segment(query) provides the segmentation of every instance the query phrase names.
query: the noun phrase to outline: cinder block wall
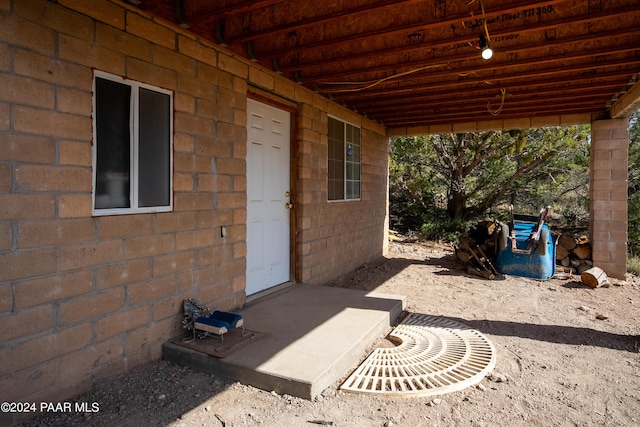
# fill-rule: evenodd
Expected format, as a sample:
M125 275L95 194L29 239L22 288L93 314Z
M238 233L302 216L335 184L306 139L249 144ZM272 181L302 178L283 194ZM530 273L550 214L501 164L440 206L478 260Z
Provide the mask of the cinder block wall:
M590 203L591 228L590 233L592 241L594 265L600 267L609 275L615 278L624 279L626 272L628 229L628 170L629 124L628 119L593 121L592 126L591 152Z
M183 298L193 296L224 310L243 305L245 258L245 125L247 65L110 1L85 2L1 1L0 30L0 231L0 401L63 399L87 389L95 378L120 372L160 357L161 343L180 332L180 315ZM91 218L92 162L92 68L167 88L175 92L174 212ZM227 226L227 238L221 238L220 226Z
M251 86L273 93L298 106L297 160L296 231L295 246L296 280L320 284L383 254L385 240L387 139L383 128L290 81L191 36L178 27L152 19L128 4L110 0L29 0L0 0L0 365L0 401L62 401L89 389L96 378L116 374L160 357L162 342L179 333L183 298L195 297L215 308L234 309L244 304L246 253L246 97ZM174 91L174 211L169 213L91 217L92 169L92 72L93 68ZM328 203L326 194L327 118L327 112L362 127L362 202ZM0 413L0 424L10 424L18 419ZM221 237L220 226L227 227L226 238Z
M324 283L350 271L363 264L381 257L386 248L388 226L387 215L387 194L389 138L381 134L382 128L354 113L346 112L325 101L319 99L312 105L304 104L299 112L299 159L298 202L301 207L297 238L301 253L299 268L300 280L306 283ZM361 201L328 201L327 176L328 117L329 113L361 128L362 150L362 160L361 178L362 182Z

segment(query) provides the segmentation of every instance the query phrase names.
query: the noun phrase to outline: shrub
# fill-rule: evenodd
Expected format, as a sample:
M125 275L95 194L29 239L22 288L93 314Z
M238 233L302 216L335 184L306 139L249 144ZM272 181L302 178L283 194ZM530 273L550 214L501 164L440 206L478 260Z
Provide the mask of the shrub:
M630 257L627 262L627 271L634 274L638 276L640 276L640 257Z
M461 219L452 219L443 215L441 216L432 218L421 226L420 231L421 237L426 240L436 241L453 242L457 241L460 235L467 232L469 226L468 222Z
M628 212L628 246L629 252L632 257L640 256L640 193L635 193L629 197Z

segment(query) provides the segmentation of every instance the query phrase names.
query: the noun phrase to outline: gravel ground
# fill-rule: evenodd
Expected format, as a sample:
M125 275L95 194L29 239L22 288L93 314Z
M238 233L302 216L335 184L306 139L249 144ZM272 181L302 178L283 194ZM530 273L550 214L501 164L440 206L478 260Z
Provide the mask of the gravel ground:
M311 401L261 390L161 361L137 368L126 374L97 381L92 391L79 397L75 401L99 405L99 411L43 415L24 424L30 426L309 426L317 425L356 426L640 426L640 374L639 333L640 279L629 274L626 281L611 280L611 286L591 289L575 278L538 281L515 277L492 281L466 275L448 247L417 243L392 243L389 256L379 263L365 266L327 285L407 295L408 312L450 317L480 331L492 341L497 353L496 370L475 386L442 396L415 398L391 398L340 392L338 382ZM388 346L389 342L381 338L376 346Z

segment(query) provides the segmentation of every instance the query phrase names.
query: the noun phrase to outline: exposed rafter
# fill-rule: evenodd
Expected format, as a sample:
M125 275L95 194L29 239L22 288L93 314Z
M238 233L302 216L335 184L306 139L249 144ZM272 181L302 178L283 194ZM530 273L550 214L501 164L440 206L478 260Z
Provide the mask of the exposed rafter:
M311 3L294 0L142 0L138 7L183 26L201 38L205 38L334 100L391 126L414 126L472 121L496 120L492 112L499 111L499 118L511 118L588 113L600 115L607 114L612 105L626 114L629 101L623 106L617 101L640 75L640 5L637 0L513 0L476 0L464 2L453 0L315 0ZM488 36L495 55L489 61L481 60L477 46L480 33Z

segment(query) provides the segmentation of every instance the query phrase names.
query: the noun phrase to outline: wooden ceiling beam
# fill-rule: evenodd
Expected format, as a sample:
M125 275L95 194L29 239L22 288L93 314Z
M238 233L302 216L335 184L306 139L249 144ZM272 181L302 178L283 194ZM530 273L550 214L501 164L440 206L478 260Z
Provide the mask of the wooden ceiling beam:
M578 45L607 38L604 33L593 33L562 40L557 40L540 45L539 43L515 46L500 50L499 55L504 57L510 54L516 54L521 58L523 53L529 53L555 47L562 47L569 43ZM476 51L468 53L450 55L446 57L432 59L426 63L424 62L412 64L408 63L398 64L397 68L399 72L422 66L454 63L466 60L480 60L479 55ZM597 50L593 49L585 49L565 54L557 54L553 57L549 56L545 59L533 58L536 64L576 58L585 58L606 55L611 55L611 49L606 46ZM344 70L340 73L330 73L331 78L329 81L338 79L348 75L369 75L373 73L388 70L390 66L385 64L380 66L348 70ZM619 30L609 38L640 35L640 26ZM614 47L616 54L625 51L637 51L637 45L629 44L621 48ZM319 81L325 76L320 74L305 75L305 79ZM484 61L484 68L492 68L496 67L494 62ZM313 69L322 69L321 65L317 64ZM376 56L372 55L369 59Z
M623 7L598 13L585 14L569 18L565 17L551 21L535 24L528 24L510 28L506 30L492 30L489 35L494 38L543 31L558 27L569 22L573 25L589 22L597 22L608 19L617 19L637 10L633 7ZM362 42L369 38L377 38L391 34L395 32L379 31L371 35L355 35L327 41L320 41L273 51L261 51L257 53L259 59L270 60L275 57L292 56L302 52L323 49L333 51L338 50L340 46L355 41ZM406 45L397 47L384 49L371 52L361 53L357 52L347 58L343 57L331 58L319 62L309 63L309 67L325 66L337 61L337 63L366 59L371 53L387 55L407 53L416 49L416 45ZM435 41L428 41L428 47L434 49L451 45L470 42L476 43L478 35L474 33ZM420 26L403 30L402 35L407 32L423 30L428 27ZM433 24L432 26L446 28L452 24L447 21L441 23ZM288 68L303 70L306 64L297 67L284 65L280 68L284 70ZM424 49L423 43L417 48Z
M613 118L627 118L640 108L640 83L631 84L630 82L628 90L616 101L615 101L610 109L610 116Z
M562 80L550 82L542 78L528 82L514 79L510 84L497 84L490 87L467 82L462 82L454 84L438 84L423 87L417 86L411 90L384 94L361 96L357 98L334 96L335 102L342 102L362 108L376 106L377 102L390 104L395 104L398 99L403 100L424 94L431 95L435 97L453 93L470 91L474 93L484 93L490 90L497 94L503 88L512 93L522 92L541 91L545 93L551 93L555 91L571 91L572 87L564 89L557 86L571 80L572 76L568 76ZM622 90L629 80L630 76L634 75L635 71L628 70L624 72L617 71L608 73L607 78L617 78L616 82L607 82L607 86L611 88L611 93L616 93ZM598 83L598 75L594 75L579 86L588 91L590 87L595 87L605 86ZM545 86L549 89L539 89ZM640 64L640 57L637 62Z
M433 102L427 99L407 99L405 104L391 108L370 106L371 108L363 108L362 111L374 112L375 110L376 115L394 114L414 111L416 108L425 113L432 113L447 111L472 111L480 107L485 108L488 102L492 105L501 103L502 99L497 92L493 96L468 98L445 101ZM552 105L560 105L564 103L577 103L585 101L598 101L607 102L610 98L610 93L601 90L590 92L582 92L578 94L573 94L569 97L564 94L549 94L533 97L528 94L515 94L507 93L505 97L505 104L514 105L547 105L551 101L556 102Z
M254 31L251 31L241 35L233 36L228 37L227 44L239 44L265 37L272 38L279 34L286 33L293 31L298 31L311 26L322 25L338 19L344 19L348 17L356 17L362 15L381 11L390 8L396 8L419 2L424 0L384 0L372 5L367 5L355 7L351 9L338 11L324 15L312 17L302 20Z
M182 14L183 16L181 24L185 24L191 27L196 27L206 23L213 22L219 19L268 7L281 3L286 0L248 0L236 4L220 8L215 5L213 1L209 12L197 14L199 15L192 17L184 16L184 8ZM179 4L189 0L178 0Z
M336 45L356 39L360 40L373 39L377 39L383 36L396 36L408 33L443 27L449 27L452 25L459 24L473 20L477 20L479 16L465 12L439 20L426 23L422 22L418 24L409 24L390 29L388 28L380 29L362 34L353 35L337 39L298 46L292 46L287 53L294 54L306 50L327 47L334 49ZM506 8L494 8L485 10L486 19L490 19L503 14L510 14L515 13L535 7L540 7L554 5L568 0L550 0L541 2L537 1L526 0L515 3ZM257 37L253 37L256 33L251 34L254 40L263 37L273 37L276 33L287 31L287 32L300 29L293 27L271 32L265 29L264 34ZM264 58L269 59L281 55L277 50L272 52L259 52ZM342 20L349 14L342 14L337 17ZM244 41L249 40L246 38L242 38L238 41ZM397 1L393 6L400 6Z
M410 111L420 105L438 105L439 110L451 105L456 106L462 102L467 106L470 102L479 103L485 103L489 102L492 104L501 102L500 92L494 92L489 94L485 94L474 96L470 98L464 98L452 96L448 98L444 97L440 97L430 98L426 96L414 97L403 99L405 103L400 106L386 106L378 104L374 105L370 104L347 104L360 110L369 112L378 116L385 114L392 114L401 113L405 111ZM517 104L531 102L539 102L542 98L545 102L564 99L569 95L573 100L597 98L602 98L606 99L610 98L612 88L607 86L587 91L583 88L560 92L561 91L537 93L533 96L529 93L507 91L505 101Z
M441 115L449 111L473 113L474 111L486 109L489 104L492 109L497 109L503 102L501 93L497 91L488 96L457 97L453 95L450 99L408 98L402 98L402 104L390 107L378 105L346 103L346 105L370 116L386 120L390 117L400 116L419 110L426 114ZM603 88L595 90L576 90L564 92L552 92L533 95L527 92L521 93L507 91L504 100L504 105L520 107L538 107L542 109L555 108L566 103L581 105L586 103L595 104L599 107L603 107L611 98L611 93L616 92L620 89L616 87L610 90Z
M564 46L568 43L577 45L605 39L613 40L615 38L632 36L640 39L640 27L633 27L611 32L603 32L579 36L568 39L551 41L543 45L531 43L527 45L513 46L496 52L493 61L483 61L483 66L472 69L455 70L459 72L470 72L479 69L487 69L502 68L511 64L496 64L496 57L505 57L511 54L517 55L520 59L524 54ZM534 62L540 64L577 59L592 58L598 56L610 56L614 54L634 51L638 51L638 42L617 46L608 46L598 49L589 49L575 50L565 54L548 55L538 58L519 60L517 65ZM373 73L387 72L392 66L385 64L380 66L347 70L339 72L332 72L324 68L319 64L315 64L314 70L324 70L324 73L316 73L309 75L302 74L304 81L313 81L321 85L323 80L330 81L343 80L347 77L357 78L359 80L374 80ZM444 57L433 59L427 62L397 64L395 72L399 73L415 68L430 66L436 67L471 59L476 62L480 60L478 52L474 51L468 53L451 55ZM284 71L289 71L285 68L280 67ZM301 71L299 66L295 71Z
M450 114L455 114L471 116L483 115L488 112L507 111L538 110L550 111L561 108L566 108L578 106L583 107L587 105L595 106L597 108L602 108L608 100L604 99L590 98L592 99L580 99L580 103L558 103L550 107L542 103L513 103L505 102L503 105L499 100L495 102L486 102L463 109L446 108L435 111L421 108L418 105L414 110L408 111L400 111L394 114L382 113L368 110L362 113L375 118L386 122L392 120L396 117L416 117L415 112L419 111L418 117L439 116L444 116Z
M433 125L439 125L445 123L457 123L483 121L503 120L527 118L542 116L552 116L557 115L589 113L602 108L597 104L592 104L586 105L566 105L559 108L539 109L541 108L532 108L513 110L503 109L500 114L493 115L485 109L483 113L469 114L468 112L447 114L439 114L438 116L428 115L419 115L407 116L400 118L394 118L386 119L375 117L376 121L381 123L387 127L424 126Z
M484 0L485 14L480 13L480 1L456 2L449 0L366 0L351 3L347 0L314 0L318 4L285 0L144 0L138 7L166 20L191 25L190 31L202 39L225 44L235 54L251 59L247 42L252 42L252 52L259 63L269 68L277 66L292 81L298 73L306 87L390 126L413 126L582 113L605 115L640 69L640 10L636 0L544 0ZM479 33L483 31L483 17L487 23L494 53L493 60L483 61L475 47ZM501 89L507 92L500 114L493 117L486 107L497 109L503 100ZM551 6L552 13L531 14L528 9ZM296 41L289 35L289 31L298 31ZM365 80L375 84L363 91ZM217 29L227 28L222 37L218 37ZM408 35L420 33L419 39ZM352 92L335 92L336 88Z
M501 77L498 83L488 86L484 83L484 79L475 79L470 81L439 82L419 84L396 88L391 87L373 92L364 92L356 95L348 94L336 95L336 99L350 102L354 99L370 104L387 102L400 96L410 96L415 93L426 92L433 96L454 91L462 91L466 93L477 90L479 91L501 87L517 88L526 87L547 86L550 81L546 72L541 75L531 73L524 75L515 73L507 77ZM608 81L614 79L617 83L629 79L630 69L615 69L615 70L597 74L590 77L588 83L584 83L577 87L587 88L592 85L613 85L616 83ZM560 72L553 73L554 77L550 84L574 84L579 83L573 70L565 70ZM569 74L559 78L557 74ZM475 89L481 84L482 88ZM640 64L640 58L637 63Z
M494 92L478 94L465 93L461 96L456 96L452 95L448 97L442 96L431 98L422 96L406 98L408 105L418 105L426 103L430 104L447 105L463 102L464 103L474 100L489 101L501 100L500 91L492 91ZM583 88L562 92L554 91L543 92L534 96L527 92L506 91L506 99L522 99L527 96L534 100L543 97L558 99L562 99L579 97L600 96L607 94L611 94L611 87L604 86L587 93ZM385 105L380 105L362 104L364 105L353 104L353 106L359 109L363 109L374 110L379 113L402 111L404 107L388 103Z

